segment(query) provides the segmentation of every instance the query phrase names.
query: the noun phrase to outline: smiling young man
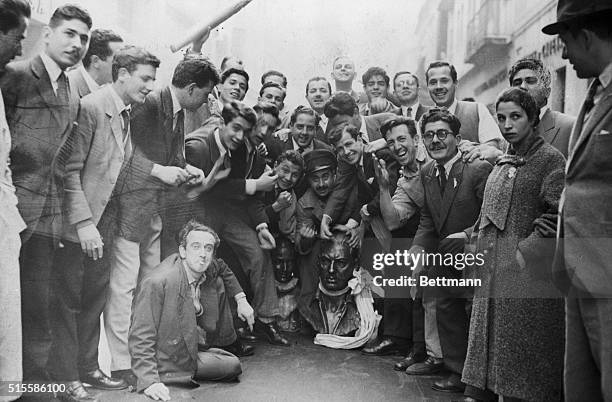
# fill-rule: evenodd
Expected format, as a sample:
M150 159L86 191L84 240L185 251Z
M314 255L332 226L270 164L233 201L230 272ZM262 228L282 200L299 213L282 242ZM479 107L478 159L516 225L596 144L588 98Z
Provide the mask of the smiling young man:
M394 94L398 101L399 107L398 114L418 122L423 114L428 111L431 107L420 104L418 96L419 88L419 81L417 76L410 72L406 71L401 71L396 73L393 79Z
M72 128L77 116L79 99L68 81L65 71L79 62L87 47L92 20L88 13L78 6L64 5L55 10L43 33L43 49L40 54L29 60L15 62L7 65L0 84L4 100L7 121L10 129L12 144L10 156L13 182L18 200L18 209L27 226L22 235L22 247L20 255L20 273L22 296L24 380L47 379L45 367L49 348L50 332L49 299L53 257L61 236L63 191L61 181L67 155L58 152Z
M82 99L77 128L71 132L65 147L71 152L68 158L64 183L66 194L64 209L65 213L62 247L56 253L53 264L54 274L52 309L52 341L48 370L54 380L69 382L67 393L70 397L82 400L91 398L80 381L101 389L120 389L128 386L122 379L116 380L107 376L99 369L97 352L100 328L100 316L104 308L109 280L110 263L109 256L114 242L117 220L112 207L106 208L110 203L123 163L132 158L134 149L131 137L129 113L133 105L144 102L146 95L152 90L159 61L156 57L140 48L127 46L118 50L113 60L113 84L92 93Z
M279 112L283 110L284 106L284 101L286 94L286 90L278 84L274 82L266 82L260 90L260 95L258 101L263 102L267 102L273 104L278 108Z
M456 93L458 77L455 67L446 61L437 61L429 64L426 73L427 86L431 98L438 107L446 109L457 117L461 123L460 135L463 141L459 146L465 160L472 160L476 158L485 159L492 163L502 154L503 138L495 121L483 103L460 101L456 99Z
M325 131L327 126L328 120L324 113L324 106L331 96L331 84L323 77L314 77L309 79L306 85L306 94L305 96L311 108L316 111L320 118L319 124L320 130L318 127L317 131L316 138L326 143Z

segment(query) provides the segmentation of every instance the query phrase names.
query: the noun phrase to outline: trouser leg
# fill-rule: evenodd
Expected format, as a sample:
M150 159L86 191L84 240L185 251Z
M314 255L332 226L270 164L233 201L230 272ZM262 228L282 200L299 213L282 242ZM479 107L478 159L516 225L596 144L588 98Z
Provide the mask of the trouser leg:
M196 374L194 378L197 382L199 380L210 381L224 381L233 380L242 373L241 365L239 359L232 354L221 349L211 348L203 352L198 352L198 365Z

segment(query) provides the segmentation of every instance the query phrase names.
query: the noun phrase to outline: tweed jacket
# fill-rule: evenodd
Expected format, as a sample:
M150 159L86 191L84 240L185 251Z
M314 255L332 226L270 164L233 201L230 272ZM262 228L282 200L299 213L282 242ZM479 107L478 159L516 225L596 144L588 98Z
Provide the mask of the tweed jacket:
M63 179L66 160L71 151L65 144L69 134L75 125L79 106L79 100L73 85L69 87L69 103L65 104L55 95L50 78L39 55L29 60L15 62L7 65L5 73L0 82L5 105L6 115L11 134L12 147L10 156L13 182L16 188L19 212L28 226L21 239L25 242L35 230L39 233L53 238L58 242L61 235L62 225Z
M481 213L476 251L484 256L484 265L471 268L471 276L482 279L482 286L476 287L472 310L468 353L463 373L463 380L476 387L492 389L497 394L526 400L549 401L560 400L562 391L564 322L564 303L560 293L555 289L550 272L554 250L558 203L563 188L565 160L559 151L534 134L530 148L518 159L519 163L503 163L507 158L501 158L487 181ZM519 249L527 264L522 268L515 258Z

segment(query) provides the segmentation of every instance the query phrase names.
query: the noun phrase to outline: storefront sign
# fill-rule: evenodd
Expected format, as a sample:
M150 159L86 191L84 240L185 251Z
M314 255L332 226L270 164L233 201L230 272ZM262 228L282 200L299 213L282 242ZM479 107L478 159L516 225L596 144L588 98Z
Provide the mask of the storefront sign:
M545 59L554 55L562 53L564 45L561 39L558 36L553 39L545 43L540 49L535 51L531 53L526 56L528 58Z
M497 73L487 81L475 88L474 92L476 96L477 96L489 89L494 87L498 85L498 84L507 80L508 74L507 68L504 68Z

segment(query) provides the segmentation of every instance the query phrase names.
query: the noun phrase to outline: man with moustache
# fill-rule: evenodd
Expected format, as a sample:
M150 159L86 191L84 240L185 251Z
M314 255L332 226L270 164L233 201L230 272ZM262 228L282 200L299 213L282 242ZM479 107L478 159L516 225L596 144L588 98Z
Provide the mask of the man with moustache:
M106 206L113 201L111 197L124 161L131 159L134 151L131 135L129 113L133 105L144 102L146 96L153 88L159 60L152 54L133 46L127 46L117 50L112 67L113 83L83 98L76 128L67 140L67 147L71 152L67 163L64 187L66 191L64 229L62 239L63 247L56 252L53 265L54 279L51 311L53 320L52 329L53 340L48 367L49 372L54 380L68 383L65 396L78 400L93 400L80 381L101 389L121 389L127 386L124 380L110 378L99 369L97 348L99 343L100 317L105 307L110 268L109 255L114 241L117 219Z
M468 163L463 160L458 145L462 139L460 132L461 123L458 118L445 109L433 108L423 116L420 122L422 138L432 160L425 165L420 173L424 191L424 205L421 211L419 227L409 252L413 255L427 253L453 254L462 253L467 239L466 231L474 225L479 215L483 197L485 184L492 167L488 162L478 159ZM440 287L425 289L423 297L434 298L436 305L436 317L441 347L445 366L451 373L447 378L434 382L432 389L444 392L463 392L465 385L460 381L467 350L469 322L469 308L468 301L473 292L470 288ZM436 264L427 268L426 275L430 278L462 278L462 271L450 266ZM408 374L422 374L425 369L439 366L439 361L427 360L421 367L419 362L406 369ZM414 268L412 275L417 281L423 270L423 264L420 259Z
M78 96L70 84L65 71L79 62L87 47L92 20L88 13L78 6L64 5L55 10L43 32L43 49L40 54L29 60L15 62L8 65L0 83L4 100L7 121L11 134L12 146L10 155L13 181L18 199L18 209L28 228L22 234L22 247L20 255L20 273L21 277L24 380L47 380L46 368L50 338L49 299L53 257L59 245L62 221L63 176L66 159L69 153L59 153L73 127L78 111Z
M456 99L457 78L457 71L453 65L445 61L436 61L429 64L426 73L427 86L431 98L438 107L446 109L457 117L461 123L461 129L460 134L463 141L460 145L460 150L465 161L479 158L494 163L497 157L502 154L503 138L495 121L483 103L460 101Z
M8 124L6 120L2 95L0 91L0 223L2 227L0 231L0 242L3 246L3 251L0 257L0 272L2 272L2 281L0 281L0 315L3 319L0 323L0 345L5 363L0 364L0 379L5 383L0 383L0 395L4 395L3 400L13 400L18 398L19 394L8 395L9 381L19 382L23 379L22 362L21 313L19 271L19 252L21 245L20 232L24 230L26 226L18 211L17 202L9 165L9 155L11 147L11 138ZM6 64L15 57L21 55L22 49L21 42L26 36L26 32L31 14L31 8L28 2L24 0L0 0L0 76L4 74Z
M79 97L81 98L98 89L103 85L113 83L111 70L113 56L116 50L122 46L123 40L119 35L110 30L99 29L95 29L91 31L89 47L82 61L82 65L68 73L69 80L76 86Z
M380 160L375 167L379 189L379 201L380 211L386 225L393 231L402 230L402 249L409 247L411 243L405 244L406 239L411 242L418 228L421 210L424 203L424 193L420 173L420 164L417 160L417 129L414 120L403 117L399 117L386 122L381 129L389 149L396 161L401 167L400 174L394 194L390 190L393 184L386 162ZM425 327L425 313L420 290L413 301L404 290L398 294L396 288L385 289L385 297L383 320L384 326L383 337L371 350L379 355L392 353L399 350L399 345L411 344L410 351L404 359L394 365L395 370L404 371L414 364L424 361L427 356L426 345L433 352L431 326Z
M210 228L195 221L190 221L180 230L178 254L173 254L145 276L136 290L129 336L129 346L133 369L137 378L137 390L152 399L166 401L170 400L170 392L165 384L190 384L196 381L230 381L238 377L242 371L239 359L229 352L199 344L199 334L206 327L203 321L206 312L204 308L219 271L228 269L223 261L214 256L220 241L217 234ZM240 297L238 304L245 303L245 297Z
M562 57L570 61L579 79L593 78L570 137L565 187L561 198L556 261L552 276L559 288L566 293L566 323L564 387L566 401L612 400L612 349L609 344L612 337L612 242L610 236L612 209L612 167L610 134L612 127L612 35L610 28L612 13L612 2L599 0L582 1L570 0L559 0L557 10L557 22L542 28L543 33L551 35L558 34L564 44Z
M252 304L257 314L255 329L264 334L270 343L282 346L289 346L289 342L283 337L274 319L278 314L278 301L273 276L266 251L275 247L274 239L269 230L269 224L263 201L256 193L272 190L277 177L267 168L265 161L258 153L253 151L261 141L258 131L253 129L257 123L257 116L253 110L237 102L233 102L225 105L222 114L224 125L208 131L207 127L203 127L188 135L186 142L186 156L187 162L203 170L206 177L214 175L220 170L226 170L226 177L222 178L207 191L200 194L194 205L195 212L199 219L217 231L235 254L250 283L254 295Z
M331 150L325 149L317 149L304 154L305 172L308 188L298 201L297 212L297 228L296 247L300 256L298 262L301 282L301 288L299 300L300 309L307 308L317 288L318 278L317 272L313 269L319 252L320 240L317 232L321 224L324 208L334 186L336 178L337 158ZM338 221L345 226L343 231L357 227L358 223L349 217L358 212L355 189L352 195L342 209Z
M396 113L398 112L398 108L387 99L390 80L385 70L379 67L371 67L362 75L362 81L365 93L368 99L368 102L360 105L359 112L364 116L372 115L385 112Z
M313 77L307 82L306 89L306 98L311 108L316 111L320 118L319 125L320 129L317 127L317 134L314 136L319 140L328 143L325 135L328 119L324 112L324 106L331 96L331 84L323 77Z
M525 58L516 61L511 67L509 74L509 82L511 86L519 87L529 92L535 100L540 110L540 120L536 129L538 135L539 135L556 148L567 158L570 133L575 122L575 118L566 114L551 110L547 104L551 91L551 73L539 59Z

